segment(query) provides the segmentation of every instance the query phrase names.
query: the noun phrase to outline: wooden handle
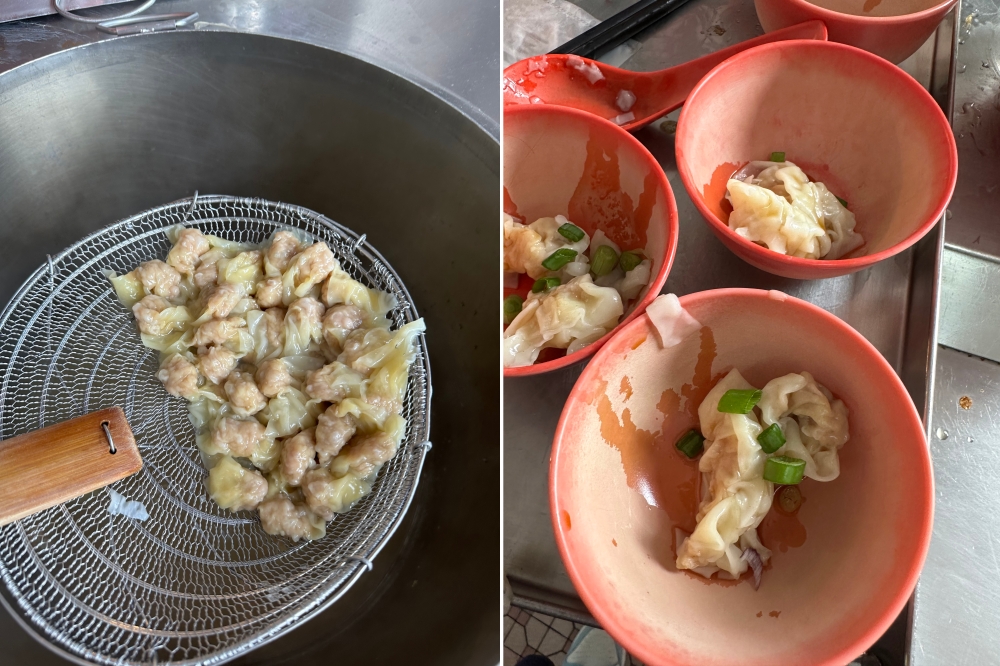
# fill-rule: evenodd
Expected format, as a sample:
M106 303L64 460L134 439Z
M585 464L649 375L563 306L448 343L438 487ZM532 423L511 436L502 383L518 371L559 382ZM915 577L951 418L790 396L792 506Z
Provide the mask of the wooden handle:
M138 472L142 467L142 461L122 408L114 407L72 419L0 442L0 526L75 498ZM116 452L111 454L111 446L104 427L105 423Z

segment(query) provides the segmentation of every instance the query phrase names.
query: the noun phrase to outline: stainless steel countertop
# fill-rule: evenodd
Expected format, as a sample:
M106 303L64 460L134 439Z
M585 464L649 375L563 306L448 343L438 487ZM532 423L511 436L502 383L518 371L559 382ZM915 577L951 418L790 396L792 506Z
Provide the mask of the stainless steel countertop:
M959 178L949 213L943 264L940 330L933 419L930 439L936 486L935 526L927 561L917 588L910 655L912 666L996 663L1000 652L1000 561L997 556L1000 543L993 522L1000 509L1000 496L993 490L1000 475L1000 424L996 417L1000 404L1000 347L997 343L1000 320L1000 228L996 223L1000 196L1000 17L997 0L962 0L956 74L954 127L959 153Z
M229 30L289 38L341 51L377 65L424 86L464 112L495 137L499 137L500 101L497 82L501 65L500 44L500 0L394 0L390 2L375 0L283 0L279 3L262 0L159 0L148 13L199 12L198 29ZM89 26L56 16L0 25L0 72L45 55L77 45L114 38ZM120 5L79 12L87 16L112 16L123 11Z

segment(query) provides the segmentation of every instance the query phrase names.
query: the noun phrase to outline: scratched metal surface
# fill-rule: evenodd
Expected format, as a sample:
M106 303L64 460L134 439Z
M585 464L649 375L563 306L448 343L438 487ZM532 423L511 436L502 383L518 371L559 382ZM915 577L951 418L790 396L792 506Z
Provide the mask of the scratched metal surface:
M948 348L942 348L938 355L935 414L930 443L935 469L936 499L934 535L916 596L911 662L912 666L941 666L995 664L1000 653L1000 614L996 613L1000 598L1000 549L994 518L1000 513L1000 495L994 490L1000 467L1000 365ZM963 396L971 401L965 410L960 403ZM994 331L998 319L993 308Z
M715 239L695 209L675 171L673 135L662 121L635 134L663 166L677 199L680 227L677 257L664 291L682 294L714 288L740 286L780 290L812 302L838 315L862 333L895 366L919 409L929 416L937 307L936 289L941 246L940 226L912 250L854 275L818 282L788 280L759 271L736 258ZM595 623L573 589L556 549L548 508L548 461L552 437L565 399L583 366L579 365L542 376L504 380L504 565L518 605L574 620ZM751 0L701 0L686 5L664 22L635 37L642 46L622 67L647 71L678 64L762 33ZM955 19L951 14L937 31L902 67L928 88L946 111L950 108L950 69ZM908 609L869 653L886 666L902 666L906 661L910 614ZM579 5L603 19L630 2L614 2L612 9L600 0L576 0ZM679 111L666 118L675 122Z
M500 101L496 83L500 68L500 0L457 2L450 0L396 0L389 2L362 0L331 2L324 0L283 0L277 3L264 0L159 0L151 11L157 13L198 11L200 29L228 30L296 39L356 56L419 83L464 112L495 137L499 137ZM56 16L0 25L0 72L52 52L112 37L93 28ZM112 6L79 12L88 16L115 15L123 9Z

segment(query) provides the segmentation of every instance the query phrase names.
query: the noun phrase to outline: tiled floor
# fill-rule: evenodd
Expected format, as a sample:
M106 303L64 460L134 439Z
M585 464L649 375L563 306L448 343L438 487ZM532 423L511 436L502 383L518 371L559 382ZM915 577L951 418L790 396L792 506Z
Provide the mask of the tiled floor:
M583 625L537 613L530 612L512 604L508 613L504 618L504 666L514 666L521 657L534 654L546 655L556 666L562 666L570 645ZM643 666L638 662L630 659L631 666Z

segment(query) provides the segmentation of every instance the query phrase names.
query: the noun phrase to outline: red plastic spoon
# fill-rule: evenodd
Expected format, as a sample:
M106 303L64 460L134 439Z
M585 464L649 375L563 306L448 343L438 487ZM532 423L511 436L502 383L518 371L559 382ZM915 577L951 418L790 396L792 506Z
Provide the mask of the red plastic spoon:
M751 39L681 65L654 72L636 72L624 70L574 55L554 54L536 56L516 62L505 69L503 83L504 105L540 103L552 104L579 109L616 122L628 130L638 129L681 106L692 89L714 67L730 57L755 46L783 40L827 40L827 29L822 21L809 21Z

